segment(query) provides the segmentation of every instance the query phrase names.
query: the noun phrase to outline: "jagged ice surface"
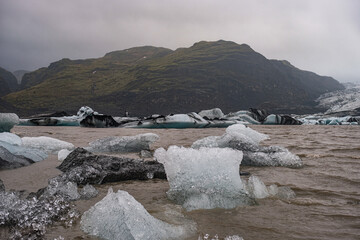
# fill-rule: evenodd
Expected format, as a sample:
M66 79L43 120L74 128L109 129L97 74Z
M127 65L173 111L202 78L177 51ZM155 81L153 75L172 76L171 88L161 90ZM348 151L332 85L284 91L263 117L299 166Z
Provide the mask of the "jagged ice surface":
M10 226L12 231L10 238L13 239L42 239L46 231L46 226L51 224L55 221L64 221L66 226L70 226L78 216L77 211L65 200L61 197L39 198L34 197L29 199L25 199L21 198L19 193L15 192L0 192L0 226Z
M159 136L155 134L151 133L144 133L146 134L141 134L134 136L112 137L108 137L100 139L94 141L89 143L90 147L86 149L92 152L139 152L142 150L150 150L150 144L158 140L159 140Z
M174 239L183 239L188 233L186 228L182 226L174 226L159 220L150 215L142 205L138 202L128 193L120 190L116 194L110 188L107 196L97 203L82 215L81 226L82 230L91 235L110 240L125 239L133 240Z
M170 146L168 150L161 148L156 150L154 155L157 160L164 164L165 169L170 188L167 194L170 199L181 205L187 210L221 208L229 209L241 205L248 205L254 203L253 199L249 197L239 176L239 168L242 158L242 152L236 150L225 148L200 148L199 150L174 146Z

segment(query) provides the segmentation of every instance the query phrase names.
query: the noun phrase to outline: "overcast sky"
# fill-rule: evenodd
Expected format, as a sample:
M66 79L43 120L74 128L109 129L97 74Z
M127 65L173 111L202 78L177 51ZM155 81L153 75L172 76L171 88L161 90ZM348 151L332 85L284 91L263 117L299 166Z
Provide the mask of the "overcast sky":
M65 58L78 59L100 57L111 51L146 45L171 48L188 47L201 40L213 41L221 39L248 44L256 51L271 59L286 59L296 67L323 75L331 76L342 82L360 80L360 0L199 0L78 0L0 0L0 66L11 71L22 69L31 70L47 66L52 62Z

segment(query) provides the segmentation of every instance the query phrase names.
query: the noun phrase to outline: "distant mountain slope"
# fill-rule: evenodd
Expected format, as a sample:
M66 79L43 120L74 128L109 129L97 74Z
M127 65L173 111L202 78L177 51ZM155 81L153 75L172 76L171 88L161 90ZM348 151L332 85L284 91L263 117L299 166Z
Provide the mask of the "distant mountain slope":
M11 92L18 90L18 86L16 77L10 72L0 67L0 97L10 93Z
M360 84L349 84L345 84L346 89L323 94L317 99L319 106L326 109L325 114L333 114L341 116L342 115L360 115Z
M144 115L155 113L161 114L194 111L216 107L220 107L223 111L228 112L251 107L266 108L271 111L282 112L305 112L314 111L315 100L320 94L331 91L343 89L342 85L332 78L328 77L322 77L310 72L299 70L285 61L268 60L245 44L239 45L235 43L221 40L216 42L199 42L188 48L181 48L174 51L169 49L152 47L139 47L109 53L99 59L76 60L64 59L51 64L47 67L24 75L21 85L22 90L8 95L3 99L17 107L21 113L35 113L45 111L63 110L73 112L83 105L89 105L101 112L120 115L126 110L135 115Z

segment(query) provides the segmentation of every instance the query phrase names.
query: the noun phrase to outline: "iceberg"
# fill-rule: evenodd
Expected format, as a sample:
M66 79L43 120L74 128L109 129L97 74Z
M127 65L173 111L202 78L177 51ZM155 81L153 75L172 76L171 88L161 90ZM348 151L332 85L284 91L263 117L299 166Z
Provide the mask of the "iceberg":
M7 142L4 142L0 140L0 146L5 148L6 149L12 154L22 156L26 158L30 159L35 162L38 162L43 160L47 158L48 156L48 154L44 151L39 149L35 149L21 145L19 146L20 145L11 144Z
M88 234L109 240L125 239L140 240L151 240L156 239L160 240L173 239L185 239L189 234L189 230L185 226L181 226L172 225L157 219L150 215L142 205L138 202L128 193L120 190L115 194L110 187L108 194L100 201L83 214L81 221L81 229Z
M272 146L268 147L260 146L259 143L269 137L266 135L258 132L242 124L237 124L231 126L226 129L226 133L221 136L210 136L196 141L192 144L192 148L198 149L202 147L219 148L230 148L243 151L243 156L242 165L255 166L276 166L293 167L295 168L302 167L302 162L300 158L290 152L285 147Z
M10 131L13 127L15 125L19 124L19 117L14 113L0 113L0 132L10 132Z
M24 137L22 138L23 146L41 150L52 154L57 154L59 150L66 149L71 150L75 148L75 147L72 143L49 137L42 136L38 137Z
M10 152L5 148L1 146L0 147L0 170L8 169L12 169L21 167L29 165L35 162L30 159L26 158L22 156L18 156L13 154Z
M208 110L203 110L198 113L199 115L205 119L209 120L220 119L225 116L224 115L224 114L220 108L216 108Z
M146 134L141 134L134 136L110 137L101 138L89 143L90 147L86 148L88 151L95 152L107 152L111 153L132 152L139 152L142 150L150 150L150 144L160 139L158 135L151 133L144 133Z
M1 133L0 134L0 141L6 142L10 144L19 146L22 145L22 141L20 137L15 134L7 132L3 132Z
M123 127L142 128L198 128L202 128L207 126L210 123L198 114L194 112L186 114L172 114L165 116L157 115L153 115L140 121L136 122L132 122L122 125Z
M160 162L164 164L165 169L168 181L169 181L170 189L167 193L168 198L181 205L187 210L221 208L229 209L241 205L249 205L254 204L254 200L248 195L240 178L239 172L239 168L242 158L242 152L236 150L225 148L204 148L196 149L172 146L167 150L160 148L155 151L154 157Z

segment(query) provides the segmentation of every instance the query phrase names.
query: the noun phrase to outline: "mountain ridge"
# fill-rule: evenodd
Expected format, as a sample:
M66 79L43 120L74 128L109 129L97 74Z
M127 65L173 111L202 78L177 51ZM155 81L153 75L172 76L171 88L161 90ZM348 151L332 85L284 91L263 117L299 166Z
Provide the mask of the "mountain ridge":
M218 107L228 112L251 107L265 108L274 112L309 112L314 111L315 99L325 92L344 89L342 85L331 77L323 77L311 72L301 70L293 66L288 61L270 60L253 50L249 45L220 40L215 42L200 41L188 48L179 48L175 50L149 46L138 47L117 51L110 52L99 58L78 60L65 59L52 63L46 68L41 68L35 71L24 75L21 85L21 90L7 95L2 99L13 105L23 114L62 110L73 112L83 105L89 105L102 112L119 115L125 111L138 115L148 115L156 112L161 114L186 112Z

